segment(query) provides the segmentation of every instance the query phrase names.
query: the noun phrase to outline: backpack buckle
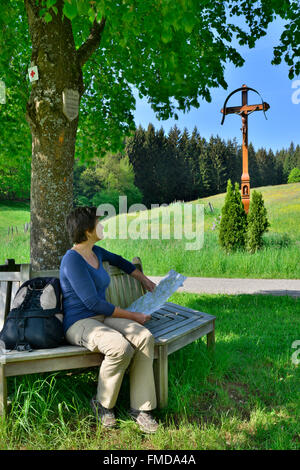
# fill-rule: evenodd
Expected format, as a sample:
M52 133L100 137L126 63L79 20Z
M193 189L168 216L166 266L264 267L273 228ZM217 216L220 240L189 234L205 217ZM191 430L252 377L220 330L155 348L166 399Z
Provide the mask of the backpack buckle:
M22 352L27 351L29 352L33 351L33 350L29 344L27 343L20 343L16 345L16 350Z

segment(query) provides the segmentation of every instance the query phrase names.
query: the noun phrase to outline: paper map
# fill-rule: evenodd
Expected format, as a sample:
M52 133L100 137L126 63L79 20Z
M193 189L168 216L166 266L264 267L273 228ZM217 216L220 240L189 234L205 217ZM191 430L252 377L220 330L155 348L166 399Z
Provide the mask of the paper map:
M134 301L131 305L126 308L127 310L135 312L140 312L145 314L150 315L155 311L159 309L178 288L183 285L183 283L187 278L187 277L176 272L175 270L171 269L168 273L156 286L153 292L149 291L138 299Z

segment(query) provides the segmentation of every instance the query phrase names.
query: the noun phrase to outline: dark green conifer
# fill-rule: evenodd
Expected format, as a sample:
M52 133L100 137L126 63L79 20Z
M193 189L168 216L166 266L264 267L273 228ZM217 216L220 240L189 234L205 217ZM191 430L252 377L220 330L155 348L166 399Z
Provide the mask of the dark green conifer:
M238 184L236 181L234 190L230 178L227 183L227 191L225 199L225 203L222 209L222 213L219 232L219 244L228 252L234 251L245 246L245 241L247 225L247 215L245 212L242 202Z
M267 218L267 211L264 205L263 197L261 193L255 190L251 191L251 199L249 211L248 216L248 224L246 238L246 247L249 252L253 253L262 247L263 243L262 237L264 232L268 231L270 224Z

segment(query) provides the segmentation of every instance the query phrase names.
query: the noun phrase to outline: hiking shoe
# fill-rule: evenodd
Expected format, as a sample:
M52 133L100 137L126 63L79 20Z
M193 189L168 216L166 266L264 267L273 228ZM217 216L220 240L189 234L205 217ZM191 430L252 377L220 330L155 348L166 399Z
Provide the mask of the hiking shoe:
M155 433L158 429L159 425L152 416L150 411L138 410L131 408L130 407L129 414L135 422L136 421L142 431L149 434L151 433Z
M110 428L114 428L116 425L116 421L113 409L114 408L110 409L106 408L96 399L95 395L90 401L90 405L96 417L101 424L105 427Z

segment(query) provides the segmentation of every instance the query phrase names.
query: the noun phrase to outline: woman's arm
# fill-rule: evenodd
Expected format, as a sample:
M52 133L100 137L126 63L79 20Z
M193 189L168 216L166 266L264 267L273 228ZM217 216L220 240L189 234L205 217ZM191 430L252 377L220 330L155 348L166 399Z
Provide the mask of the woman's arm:
M95 245L96 249L99 249L101 255L102 261L109 261L109 263L113 265L118 267L128 274L131 274L135 269L136 271L136 266L121 256L107 250L97 245Z
M107 261L111 264L118 267L128 274L140 281L144 285L145 289L151 292L156 288L156 284L148 278L138 269L137 269L135 265L127 260L121 256L107 250L95 244L96 247L100 249L101 255L103 261Z
M154 282L153 282L147 277L138 269L135 269L130 275L138 280L142 283L146 290L147 290L151 292L155 289L156 285Z

